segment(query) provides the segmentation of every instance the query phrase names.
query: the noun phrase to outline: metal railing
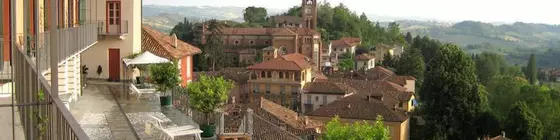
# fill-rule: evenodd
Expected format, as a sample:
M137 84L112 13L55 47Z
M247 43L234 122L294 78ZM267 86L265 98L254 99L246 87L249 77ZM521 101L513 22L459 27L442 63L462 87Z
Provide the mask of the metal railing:
M88 140L88 137L67 108L65 106L58 96L57 92L51 92L49 84L43 75L39 73L34 61L28 55L24 48L25 47L13 47L13 55L12 59L14 72L13 75L14 89L13 89L20 115L21 122L27 139L59 140Z
M98 30L98 34L101 35L119 35L128 34L128 20L123 20L109 21L103 20L97 22Z
M59 46L58 47L59 55L57 59L59 63L63 63L73 56L83 51L97 42L97 27L95 22L89 22L78 26L60 29L57 34ZM17 35L18 43L17 43L19 47L26 55L39 64L38 70L42 71L50 69L50 58L50 33L48 30L47 32L43 32L36 35L31 35L19 34Z

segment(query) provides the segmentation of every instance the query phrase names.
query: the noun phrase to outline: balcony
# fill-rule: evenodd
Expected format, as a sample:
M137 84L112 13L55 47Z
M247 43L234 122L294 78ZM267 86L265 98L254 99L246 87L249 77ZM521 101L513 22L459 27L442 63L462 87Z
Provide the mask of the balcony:
M110 20L108 23L105 19L104 21L98 21L98 34L101 36L114 36L119 37L119 38L124 40L126 35L128 34L128 21L126 20L115 20L117 21Z
M20 34L15 34L15 42L12 51L12 68L13 88L15 99L18 105L14 105L19 112L26 139L51 139L68 140L89 139L74 117L65 105L59 96L58 91L51 91L51 85L45 76L45 73L50 72L50 61L55 58L59 65L74 56L94 45L97 41L97 23L87 23L79 25L74 25L70 27L58 29L52 37L50 32L44 32L36 35ZM57 39L58 56L54 57L50 55L51 47L51 39Z

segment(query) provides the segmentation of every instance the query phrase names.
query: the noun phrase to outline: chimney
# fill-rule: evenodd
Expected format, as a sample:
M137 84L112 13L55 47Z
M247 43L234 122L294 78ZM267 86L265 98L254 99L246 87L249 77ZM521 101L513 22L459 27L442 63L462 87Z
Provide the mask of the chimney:
M177 48L178 44L178 40L176 35L174 32L172 35L172 39L173 47L176 48Z

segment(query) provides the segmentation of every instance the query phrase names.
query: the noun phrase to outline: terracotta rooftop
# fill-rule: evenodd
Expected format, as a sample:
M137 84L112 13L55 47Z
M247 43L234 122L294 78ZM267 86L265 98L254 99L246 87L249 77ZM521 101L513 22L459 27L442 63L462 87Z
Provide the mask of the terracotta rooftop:
M361 39L359 38L354 38L344 37L338 40L335 40L331 41L332 45L332 47L337 48L347 48L359 45L361 43Z
M390 97L394 99L394 101L406 101L410 100L414 93L410 92L407 92L405 87L399 85L388 81L376 80L362 80L344 79L346 78L341 79L331 78L331 81L341 83L343 83L349 86L355 90L357 94L368 95L389 95L386 97ZM390 105L394 102L389 102Z
M260 107L277 118L278 119L284 122L293 128L300 129L317 128L323 125L323 124L317 121L310 120L306 120L304 117L300 117L297 112L295 112L290 109L286 108L271 101L265 99L261 97L260 102Z
M511 139L504 137L500 135L501 136L497 136L490 139L488 140L511 140Z
M315 94L329 94L342 95L351 94L355 92L353 88L343 83L334 82L328 81L324 82L312 82L305 85L303 89L306 94L310 93Z
M375 56L371 55L367 53L362 53L364 54L359 55L354 58L356 60L368 60L375 59Z
M270 60L249 66L248 69L253 70L257 69L260 70L287 70L300 71L309 68L311 68L313 64L311 63L309 58L301 54L297 53L292 53L294 54L289 54Z
M396 74L392 71L381 66L377 66L373 68L366 71L366 75L368 79L375 80L384 80Z
M390 77L387 80L397 84L403 86L405 85L407 80L417 80L414 77L410 76L402 76L394 75Z
M306 28L223 28L221 32L225 35L288 35L292 36L299 35L320 35L320 33L316 31Z
M187 56L196 54L201 53L200 49L178 39L174 36L169 36L154 29L148 26L142 26L141 43L141 49L148 51L156 55L169 59L179 59ZM176 42L178 44L175 44L175 40Z
M379 99L369 98L363 95L355 94L333 102L315 110L307 114L307 116L332 117L337 115L341 118L353 119L368 120L375 120L378 115L383 115L384 121L393 122L402 122L408 119L404 111L398 109L394 109L394 106L389 106Z

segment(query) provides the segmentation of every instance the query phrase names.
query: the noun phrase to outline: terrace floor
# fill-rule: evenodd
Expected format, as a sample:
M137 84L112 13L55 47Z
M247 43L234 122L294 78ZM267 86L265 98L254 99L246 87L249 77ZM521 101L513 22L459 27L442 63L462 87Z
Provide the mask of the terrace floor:
M118 95L124 95L122 83L113 83L98 81L88 81L87 87L83 89L83 94L79 98L77 102L70 104L70 110L78 122L82 127L91 140L126 140L139 139L146 140L159 139L160 132L153 126L149 125L149 120L153 120L152 115L166 122L164 123L169 126L180 125L192 125L198 128L198 124L196 123L179 110L172 107L161 107L159 104L159 99L157 95L142 95L142 98L136 100L136 95L131 95L130 100L127 100L126 97L120 99Z

